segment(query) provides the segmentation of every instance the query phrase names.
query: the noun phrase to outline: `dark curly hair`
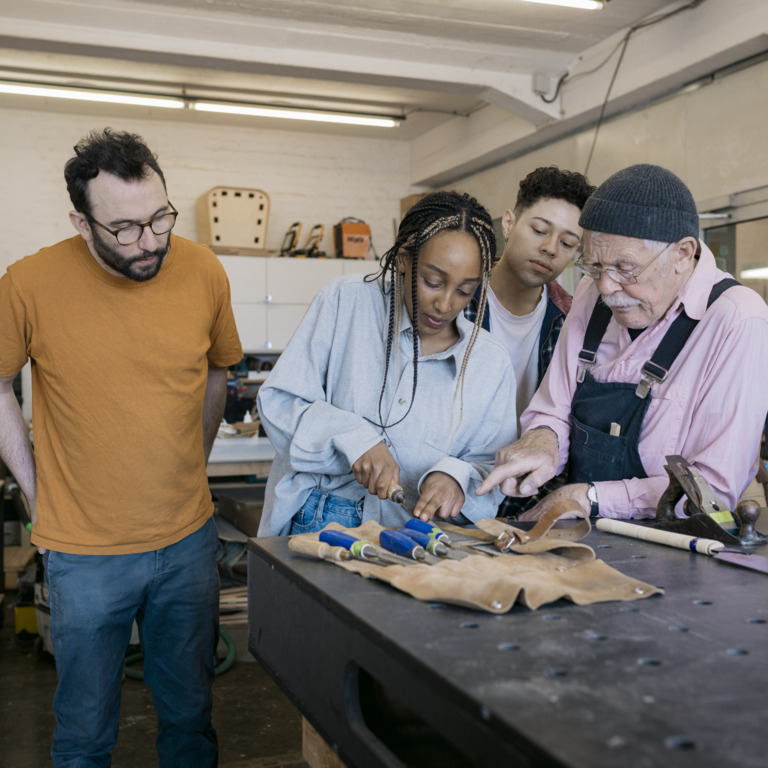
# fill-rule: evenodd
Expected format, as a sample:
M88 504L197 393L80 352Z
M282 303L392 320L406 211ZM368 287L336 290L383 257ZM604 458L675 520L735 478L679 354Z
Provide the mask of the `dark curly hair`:
M403 421L411 410L416 393L418 374L419 340L417 322L413 320L413 384L411 402L404 416L392 424L386 425L382 416L382 405L391 358L403 305L402 287L398 288L397 256L403 250L411 257L411 273L414 277L411 284L413 316L418 317L417 283L415 277L420 249L430 239L442 231L463 231L473 236L479 247L483 272L479 305L476 319L464 357L456 390L463 396L464 375L469 357L480 329L485 308L488 282L492 266L496 261L496 240L490 214L474 197L454 191L440 191L425 196L410 209L401 221L394 245L380 259L381 270L369 278L380 279L383 292L389 295L389 325L387 339L384 378L379 398L378 421L368 420L384 430Z
M582 173L558 169L556 165L537 168L528 174L520 183L514 211L516 215L532 206L542 198L561 199L576 206L581 210L589 197L596 189Z
M88 193L88 182L94 178L102 171L115 175L125 181L137 181L147 178L150 170L156 172L165 186L164 176L158 164L156 155L151 152L141 136L125 132L117 132L108 127L101 131L93 131L74 147L75 155L65 165L64 174L70 199L76 211L90 216L92 211Z

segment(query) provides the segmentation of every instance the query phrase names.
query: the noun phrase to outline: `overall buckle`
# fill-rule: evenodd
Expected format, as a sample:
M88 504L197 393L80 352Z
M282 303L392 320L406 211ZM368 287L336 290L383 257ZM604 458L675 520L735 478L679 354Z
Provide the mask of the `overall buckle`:
M647 361L641 371L641 379L636 388L635 395L644 400L650 392L654 384L662 382L665 380L668 374L668 370L655 363Z
M584 380L586 372L591 370L591 368L595 365L596 359L596 351L586 350L588 349L582 349L579 354L578 357L579 364L577 372L577 383L582 383Z

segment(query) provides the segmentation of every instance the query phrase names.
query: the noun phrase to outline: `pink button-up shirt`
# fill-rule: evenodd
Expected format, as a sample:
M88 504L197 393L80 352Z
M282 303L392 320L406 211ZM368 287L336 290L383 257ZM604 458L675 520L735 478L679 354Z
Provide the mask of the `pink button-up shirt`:
M627 329L611 318L591 372L598 382L639 382L642 365L649 360L674 319L684 310L691 317L700 321L663 382L654 384L639 443L639 454L648 477L595 483L601 516L620 518L654 517L658 500L670 481L664 469L667 455L679 454L696 467L712 489L732 510L756 472L759 446L768 406L768 307L756 292L741 286L730 288L707 310L707 300L712 286L728 275L717 269L711 252L703 243L697 266L668 312L632 342ZM545 378L521 419L522 431L545 424L558 434L561 472L568 460L571 402L577 386L578 354L583 345L586 327L598 295L595 281L587 277L580 282Z

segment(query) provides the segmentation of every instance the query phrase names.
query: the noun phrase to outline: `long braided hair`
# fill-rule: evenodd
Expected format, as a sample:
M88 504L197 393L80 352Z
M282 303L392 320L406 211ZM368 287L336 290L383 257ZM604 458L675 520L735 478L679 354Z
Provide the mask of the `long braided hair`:
M487 301L487 289L492 266L497 261L496 240L490 213L473 197L453 191L442 191L430 194L418 201L406 214L400 224L394 245L380 259L381 270L365 279L370 280L380 279L383 293L389 296L389 319L384 376L378 403L378 422L368 419L374 425L385 430L403 421L409 414L414 402L417 387L419 350L417 280L418 255L421 248L429 239L444 231L466 232L475 238L481 254L482 278L477 314L461 367L454 400L459 392L461 403L461 413L463 417L463 391L464 377L469 357L481 327ZM392 424L386 424L382 414L383 401L394 345L397 353L400 347L394 340L400 331L404 299L403 277L397 268L397 257L403 250L411 259L411 283L413 322L413 384L410 404L405 414Z

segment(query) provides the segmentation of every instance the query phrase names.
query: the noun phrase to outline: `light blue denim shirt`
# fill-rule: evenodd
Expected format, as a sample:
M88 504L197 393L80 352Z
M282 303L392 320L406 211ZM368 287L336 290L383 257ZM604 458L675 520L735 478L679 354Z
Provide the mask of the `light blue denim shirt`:
M402 526L408 517L400 506L370 494L355 479L350 468L357 458L385 438L383 431L364 418L389 425L403 417L411 401L413 374L412 324L406 309L395 342L399 344L399 371L394 346L379 421L378 404L384 375L389 297L382 293L380 281L366 282L358 275L333 280L318 293L284 352L258 393L258 413L277 454L269 476L259 536L287 535L291 519L313 489L364 502L363 520L374 519L387 526ZM502 497L498 490L480 498L473 493L492 468L496 451L516 440L515 379L509 357L502 345L486 332L481 330L470 356L464 380L463 416L460 420L460 394L454 399L458 377L473 325L460 313L456 320L460 338L449 350L419 358L417 389L412 409L403 422L386 430L389 447L400 468L407 508L412 509L419 497L419 486L429 472L441 471L453 477L462 488L466 499L461 513L470 520L494 516Z

